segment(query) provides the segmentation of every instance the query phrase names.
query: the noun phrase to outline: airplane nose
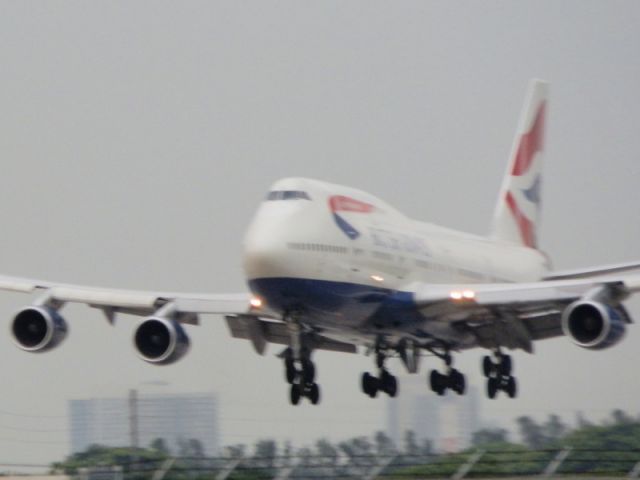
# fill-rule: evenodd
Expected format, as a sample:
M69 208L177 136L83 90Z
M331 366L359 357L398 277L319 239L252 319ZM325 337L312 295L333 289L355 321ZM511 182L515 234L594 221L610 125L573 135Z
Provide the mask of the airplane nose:
M284 225L280 224L267 223L260 221L256 221L250 227L245 238L243 260L246 277L249 280L258 278L286 276L289 269L290 259L286 258L287 246L284 233Z
M295 270L300 268L300 264L296 265L296 257L288 246L290 242L296 242L310 232L309 220L313 215L309 208L312 204L306 200L294 200L290 202L266 202L261 205L248 228L244 241L244 268L247 279L268 278L295 276Z
M281 248L277 245L262 243L250 243L245 245L244 259L244 268L247 279L254 279L259 278L283 276L284 272L282 266L283 262Z

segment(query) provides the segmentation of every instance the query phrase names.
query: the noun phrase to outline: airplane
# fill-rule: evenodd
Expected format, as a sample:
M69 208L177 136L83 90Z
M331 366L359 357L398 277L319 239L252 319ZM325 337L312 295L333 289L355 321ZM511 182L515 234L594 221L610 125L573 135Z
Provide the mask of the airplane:
M28 352L46 352L58 346L68 334L68 326L60 311L66 303L81 303L101 310L111 324L118 313L144 317L134 331L134 346L140 358L155 365L173 364L188 352L190 341L184 326L198 324L202 314L224 314L232 337L249 340L257 353L264 354L268 343L283 345L282 358L291 403L297 405L304 398L317 405L321 395L312 356L315 350L355 353L362 348L375 359L376 374L365 372L360 379L361 391L373 399L380 392L394 398L398 393L398 379L385 367L388 357L399 357L409 373L418 373L422 356L433 355L444 362L444 371L431 370L427 380L432 391L441 396L449 390L461 395L466 391L465 375L453 367L453 354L476 347L490 351L482 360L487 396L494 399L501 390L513 399L518 394L512 359L506 351L519 349L533 354L535 341L565 336L584 349L601 350L621 342L632 319L622 302L640 289L639 262L562 272L552 270L549 257L539 248L537 233L540 222L541 186L548 85L542 80L532 80L526 97L488 236L477 236L414 220L380 199L361 190L305 178L285 178L273 184L248 227L244 243L244 268L250 293L222 294L144 292L83 286L0 276L0 289L38 294L34 302L18 311L11 322L11 333L17 346Z

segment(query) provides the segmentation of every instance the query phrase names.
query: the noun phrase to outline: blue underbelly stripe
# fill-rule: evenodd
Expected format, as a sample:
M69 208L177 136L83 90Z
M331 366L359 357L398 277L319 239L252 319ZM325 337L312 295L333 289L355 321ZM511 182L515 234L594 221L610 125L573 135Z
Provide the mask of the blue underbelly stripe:
M415 308L412 293L392 290L374 286L351 283L309 279L289 278L260 278L249 280L249 286L252 292L262 298L270 309L282 314L291 311L299 311L307 317L321 322L359 324L370 321L382 326L390 324L396 325L400 322L414 321L421 317Z

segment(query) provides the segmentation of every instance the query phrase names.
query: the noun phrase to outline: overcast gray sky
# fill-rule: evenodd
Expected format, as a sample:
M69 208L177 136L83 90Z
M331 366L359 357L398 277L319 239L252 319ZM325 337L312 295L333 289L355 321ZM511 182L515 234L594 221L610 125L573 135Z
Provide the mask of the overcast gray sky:
M104 1L16 2L0 1L0 272L76 283L174 291L244 291L240 241L254 209L271 182L283 176L302 175L350 185L372 192L414 217L475 233L486 233L528 80L537 76L551 82L541 243L560 269L640 258L638 121L640 117L640 3L631 1L431 2L330 1L316 2ZM371 401L358 391L359 374L372 368L371 358L321 353L316 356L324 399L320 407L289 407L277 348L263 358L254 354L248 343L230 338L221 317L207 317L203 326L189 329L193 346L190 355L176 365L160 368L138 361L130 344L135 319L124 319L113 329L93 310L72 306L65 310L72 332L62 347L47 355L29 355L14 348L7 334L0 336L0 462L49 462L68 454L67 398L125 395L129 388L161 392L216 391L221 401L221 432L223 443L251 442L260 436L291 440L298 446L320 436L338 439L371 432L384 426L384 401ZM510 426L511 419L524 413L542 417L554 411L572 418L577 410L597 419L616 406L638 413L640 332L633 327L622 346L603 352L584 351L561 338L537 345L537 355L515 354L520 398L481 403L483 418ZM457 364L471 382L483 388L479 365L481 350L461 354ZM1 294L0 310L7 326L13 311L29 301L21 295ZM169 381L168 387L151 387L146 381ZM630 310L640 315L640 302ZM432 359L424 367L440 367Z

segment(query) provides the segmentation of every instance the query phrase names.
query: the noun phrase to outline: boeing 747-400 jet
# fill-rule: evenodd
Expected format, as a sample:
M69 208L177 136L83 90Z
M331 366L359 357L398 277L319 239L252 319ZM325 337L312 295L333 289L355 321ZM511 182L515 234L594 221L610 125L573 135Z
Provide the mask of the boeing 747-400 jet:
M10 327L17 346L29 352L43 352L58 346L69 331L60 310L67 303L83 303L102 310L110 322L119 313L144 317L134 333L134 345L141 359L157 365L171 364L186 354L190 343L184 324L198 325L201 314L224 314L232 336L250 340L255 350L262 355L268 342L283 345L282 359L293 405L307 397L315 405L320 398L312 352L322 350L356 353L359 345L375 358L376 374L364 373L360 379L363 392L372 398L381 392L394 397L398 391L396 378L386 367L386 358L398 355L409 373L418 373L420 356L432 353L444 362L444 370L432 370L428 377L431 390L442 396L448 389L463 395L466 387L465 376L453 367L453 353L477 347L489 350L482 363L489 398L501 391L514 398L517 390L508 350L519 349L532 353L534 341L565 335L582 348L600 350L620 342L631 319L622 302L640 289L640 262L564 273L551 271L548 257L537 248L547 89L545 82L533 81L524 105L489 236L474 236L411 219L380 199L357 189L304 178L287 178L274 183L248 228L244 244L244 266L250 293L235 295L188 294L129 291L71 285L0 276L0 289L38 293L35 302L17 312Z

